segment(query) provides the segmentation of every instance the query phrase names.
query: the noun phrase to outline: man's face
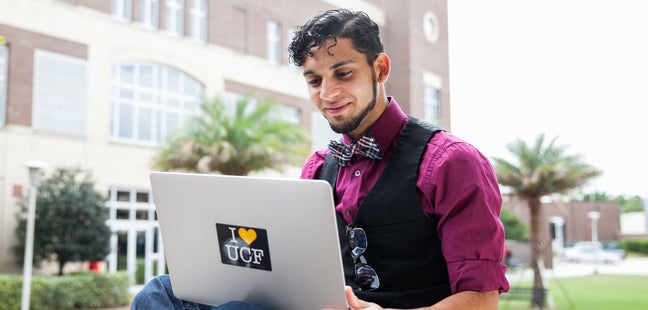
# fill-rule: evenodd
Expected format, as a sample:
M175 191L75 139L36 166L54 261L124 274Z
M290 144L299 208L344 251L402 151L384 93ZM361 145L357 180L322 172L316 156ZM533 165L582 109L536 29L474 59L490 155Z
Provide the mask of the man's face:
M367 63L365 55L356 51L353 47L350 39L342 39L338 38L336 43L331 39L321 48L313 48L313 57L307 57L303 65L304 75L307 85L311 102L320 110L335 132L348 134L353 138L359 138L380 115L381 109L375 109L377 94L377 86L375 69Z

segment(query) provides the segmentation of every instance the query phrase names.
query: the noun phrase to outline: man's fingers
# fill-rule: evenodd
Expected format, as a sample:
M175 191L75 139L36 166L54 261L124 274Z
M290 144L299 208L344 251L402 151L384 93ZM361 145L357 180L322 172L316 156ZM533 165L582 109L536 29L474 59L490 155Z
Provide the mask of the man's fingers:
M346 298L347 296L347 301L351 309L364 309L369 307L371 305L368 302L361 300L356 296L351 287L347 286L345 288Z

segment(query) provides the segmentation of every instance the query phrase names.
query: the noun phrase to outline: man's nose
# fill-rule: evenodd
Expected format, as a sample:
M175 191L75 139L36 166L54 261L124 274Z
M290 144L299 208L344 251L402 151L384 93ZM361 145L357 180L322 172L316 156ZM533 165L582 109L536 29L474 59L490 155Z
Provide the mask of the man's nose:
M340 91L339 85L335 81L327 80L322 80L320 90L320 99L330 101L334 100L338 95L339 95Z

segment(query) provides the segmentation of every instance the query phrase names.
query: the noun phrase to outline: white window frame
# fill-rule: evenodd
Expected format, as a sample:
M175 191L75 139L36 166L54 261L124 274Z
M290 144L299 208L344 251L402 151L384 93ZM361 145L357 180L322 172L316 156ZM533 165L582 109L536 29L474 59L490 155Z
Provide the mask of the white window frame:
M173 68L155 63L125 63L113 65L112 117L110 134L112 138L123 142L155 146L164 141L170 133L182 127L191 117L200 113L200 105L204 99L204 86L198 81L186 74Z
M37 130L82 136L86 134L87 82L87 61L83 59L38 49L34 53L34 68L32 122L32 127Z
M152 195L150 190L124 187L110 187L106 206L109 210L109 218L107 222L113 233L110 240L112 250L106 259L111 273L117 272L118 256L117 250L118 246L118 234L126 235L126 253L118 253L127 257L126 269L130 274L134 274L138 268L137 257L137 241L143 234L144 240L144 271L145 281L149 281L155 275L163 274L166 267L166 263L164 255L164 250ZM118 193L127 194L127 200L118 200ZM117 213L126 214L127 218L117 218ZM146 201L138 201L139 196L146 197ZM153 269L156 261L158 269ZM137 218L144 214L146 218Z
M165 26L168 33L179 36L183 36L184 32L184 0L166 0L165 5L166 21Z
M130 21L132 17L132 0L112 0L111 5L111 10L112 16L119 20L126 21Z
M155 208L153 202L151 191L146 189L118 187L110 187L108 196L109 198L105 205L110 209L110 215L109 219L112 221L122 220L131 221L156 221ZM120 219L117 216L118 211L123 211L128 213L127 218ZM128 200L119 200L118 193L127 194L128 196ZM146 219L138 219L138 211L146 215ZM144 195L141 197L146 197L145 201L138 201L139 195Z
M297 124L301 124L301 111L299 108L287 105L281 104L277 104L276 108L270 116L280 120L281 120ZM245 97L245 95L238 93L226 91L223 94L221 98L226 112L230 117L234 116L237 101ZM256 108L258 102L256 98L252 97L250 99L250 104L247 108L251 110Z
M238 101L245 97L245 95L238 93L233 92L225 91L222 96L222 102L224 106L226 112L229 117L234 118L236 111L236 105ZM257 99L253 97L249 97L250 102L248 106L248 112L251 110L256 109L257 103Z
M207 20L208 4L207 0L191 0L191 5L189 13L190 17L190 37L195 40L201 42L206 42L207 36Z
M443 88L443 80L440 75L431 72L425 71L422 77L424 87L423 92L423 97L424 119L431 123L439 125L442 117L441 104L441 91Z
M289 122L295 124L301 124L301 111L299 108L289 105L279 104L276 109L272 116L278 119Z
M439 30L440 25L437 16L433 12L429 11L425 13L423 19L422 28L427 40L432 43L434 43L438 41L440 33L440 28Z
M271 20L267 22L267 37L266 35L267 43L267 57L270 62L274 64L281 64L281 49L281 24L277 21Z
M424 89L423 103L424 107L424 119L431 123L438 124L441 118L440 107L440 90L434 87L425 84Z
M140 21L144 27L150 29L154 30L158 29L159 25L159 0L140 0L141 8L140 17Z
M9 54L9 50L7 44L0 44L0 126L4 126L6 123L7 93L8 87L8 72Z

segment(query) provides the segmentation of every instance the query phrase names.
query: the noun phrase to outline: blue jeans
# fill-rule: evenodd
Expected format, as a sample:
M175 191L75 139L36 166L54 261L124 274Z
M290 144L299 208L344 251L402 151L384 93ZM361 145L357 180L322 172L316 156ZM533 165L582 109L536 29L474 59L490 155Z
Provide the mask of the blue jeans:
M206 310L210 309L217 310L263 310L265 309L243 302L237 301L233 301L217 306L206 305L182 300L176 297L173 293L169 276L167 275L161 275L150 280L134 298L131 304L131 310L140 309L140 310L149 309L169 309L182 310L186 309L191 310Z

